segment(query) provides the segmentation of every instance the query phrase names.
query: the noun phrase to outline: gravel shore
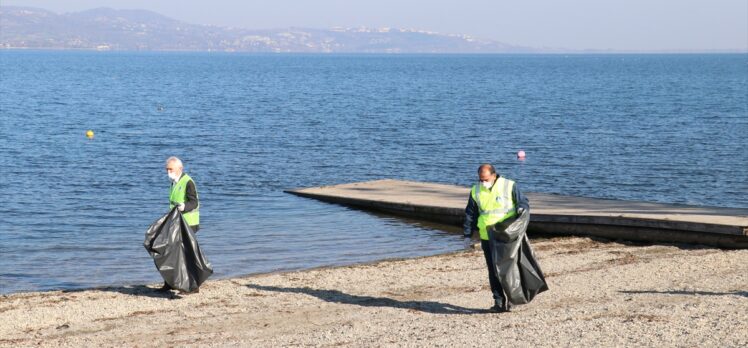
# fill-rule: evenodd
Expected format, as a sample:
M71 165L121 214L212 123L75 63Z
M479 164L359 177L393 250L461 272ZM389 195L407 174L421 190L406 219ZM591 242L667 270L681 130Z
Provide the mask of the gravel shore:
M0 295L0 346L142 347L185 346L353 346L357 347L406 346L452 347L457 346L652 346L748 347L748 251L655 245L641 246L573 237L533 241L540 264L546 274L550 289L527 305L516 307L512 313L495 314L486 311L492 304L483 256L480 250L413 259L276 274L269 274L206 282L198 294L184 296L154 292L156 285Z

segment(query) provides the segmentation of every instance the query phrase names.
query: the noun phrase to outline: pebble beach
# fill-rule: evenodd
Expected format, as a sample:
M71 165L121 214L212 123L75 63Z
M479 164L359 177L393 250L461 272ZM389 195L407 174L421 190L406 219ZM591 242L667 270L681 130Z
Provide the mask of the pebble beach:
M748 330L743 329L748 316L748 250L726 250L694 246L641 245L573 237L536 240L532 244L551 288L529 304L515 307L511 313L491 313L486 311L492 304L482 252L474 250L420 258L380 261L376 263L207 281L195 295L164 294L154 291L160 284L32 293L19 293L0 296L0 347L46 346L147 347L178 346L310 346L317 347L344 346L366 347L399 346L453 347L458 346L647 346L672 347L695 346L748 347Z

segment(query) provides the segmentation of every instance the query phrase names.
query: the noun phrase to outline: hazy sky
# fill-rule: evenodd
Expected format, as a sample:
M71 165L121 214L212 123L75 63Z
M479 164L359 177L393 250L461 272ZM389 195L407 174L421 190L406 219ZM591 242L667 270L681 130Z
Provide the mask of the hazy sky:
M524 46L578 49L655 50L690 49L702 50L721 49L748 49L748 0L469 0L368 0L211 0L0 0L0 5L27 6L39 7L58 12L72 12L98 7L109 7L121 9L147 9L181 20L193 23L243 27L256 29L267 28L299 27L326 28L335 26L352 27L356 26L414 28L447 33L465 34Z

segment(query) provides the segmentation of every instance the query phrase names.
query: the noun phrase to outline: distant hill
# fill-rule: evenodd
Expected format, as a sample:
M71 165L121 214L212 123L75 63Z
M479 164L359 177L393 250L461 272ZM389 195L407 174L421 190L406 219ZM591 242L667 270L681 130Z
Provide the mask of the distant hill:
M2 6L0 10L0 48L76 49L123 50L158 50L270 52L348 53L510 53L535 52L532 48L508 45L500 42L476 39L465 35L448 35L418 30L385 28L342 28L320 29L293 28L273 30L256 30L189 24L153 12L142 10L117 10L109 8L100 8L75 13L59 14L38 8Z

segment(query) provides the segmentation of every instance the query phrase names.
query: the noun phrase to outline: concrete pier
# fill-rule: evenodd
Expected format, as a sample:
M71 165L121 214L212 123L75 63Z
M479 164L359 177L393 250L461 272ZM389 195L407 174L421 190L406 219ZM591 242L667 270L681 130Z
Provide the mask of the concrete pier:
M530 232L565 235L584 235L636 241L701 244L726 248L748 248L748 209L708 207L589 198L537 193L526 193L530 200L531 214ZM431 183L395 180L378 180L374 181L289 190L291 194L354 207L365 210L374 210L412 218L457 225L462 223L469 192L469 187Z

